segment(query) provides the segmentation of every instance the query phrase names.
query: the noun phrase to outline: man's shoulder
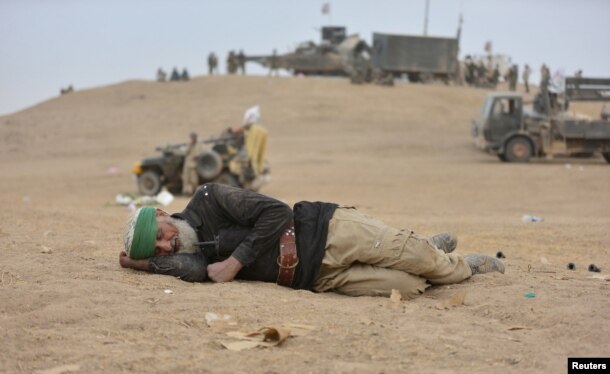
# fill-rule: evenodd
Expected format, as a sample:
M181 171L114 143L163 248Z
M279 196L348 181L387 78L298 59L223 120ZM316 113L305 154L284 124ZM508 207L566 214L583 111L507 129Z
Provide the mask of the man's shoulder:
M243 189L224 184L213 183L212 182L201 185L196 191L193 196L192 200L197 200L197 201L214 199L224 195L239 193L243 193L245 191Z

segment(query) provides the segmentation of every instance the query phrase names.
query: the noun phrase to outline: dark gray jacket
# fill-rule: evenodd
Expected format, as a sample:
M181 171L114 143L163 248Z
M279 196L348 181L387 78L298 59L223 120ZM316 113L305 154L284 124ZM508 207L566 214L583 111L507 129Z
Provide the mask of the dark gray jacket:
M277 258L279 254L279 238L288 224L294 221L299 262L292 287L296 288L311 289L317 276L324 253L329 222L337 206L336 204L316 202L300 202L294 205L294 213L289 206L278 200L254 192L219 184L208 183L200 187L183 212L173 215L173 217L186 220L196 231L201 242L217 240L220 245L202 248L202 254L179 254L171 256L154 257L149 260L149 267L152 272L177 276L186 281L203 281L207 278L206 269L207 264L224 260L232 255L245 266L237 275L238 279L276 282L278 271Z

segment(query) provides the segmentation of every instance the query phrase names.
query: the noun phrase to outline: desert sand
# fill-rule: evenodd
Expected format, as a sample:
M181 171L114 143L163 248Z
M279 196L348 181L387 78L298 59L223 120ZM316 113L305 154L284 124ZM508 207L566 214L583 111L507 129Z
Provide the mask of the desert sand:
M70 93L0 119L0 246L2 257L0 264L0 373L58 372L261 373L550 373L565 372L568 356L610 356L610 282L592 276L607 276L610 268L610 167L601 157L536 160L528 164L507 164L474 148L470 136L470 121L479 112L486 90L438 85L353 86L346 79L223 77L198 77L189 82L164 83L133 81ZM113 202L117 193L137 192L131 169L136 161L155 154L154 146L185 141L192 129L205 138L240 123L243 110L256 103L262 107L262 124L270 131L269 157L273 180L260 191L290 204L303 200L320 200L352 205L395 226L409 228L425 236L448 230L459 236L458 253L505 253L506 274L482 274L456 285L430 288L422 297L408 301L295 291L272 284L238 281L222 284L192 284L174 278L122 269L117 262L128 209ZM234 328L249 329L293 323L312 327L307 335L290 337L281 346L233 352L220 345L229 340L225 327L205 323L207 312L230 315ZM600 105L573 105L574 110L597 117ZM167 211L180 211L189 199L178 195ZM523 223L524 213L544 217L544 222ZM591 262L603 269L600 274L586 271ZM576 271L565 269L568 262L576 263Z

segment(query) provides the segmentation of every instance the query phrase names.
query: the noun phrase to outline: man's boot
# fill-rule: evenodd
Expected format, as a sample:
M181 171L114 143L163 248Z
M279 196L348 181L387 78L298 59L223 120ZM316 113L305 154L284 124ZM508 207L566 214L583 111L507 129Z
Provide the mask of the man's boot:
M463 257L471 269L473 275L496 271L504 274L505 270L503 263L499 260L493 257L485 255L479 254L474 254Z
M435 246L446 253L451 253L456 249L457 245L457 236L449 232L444 232L433 236L430 239Z

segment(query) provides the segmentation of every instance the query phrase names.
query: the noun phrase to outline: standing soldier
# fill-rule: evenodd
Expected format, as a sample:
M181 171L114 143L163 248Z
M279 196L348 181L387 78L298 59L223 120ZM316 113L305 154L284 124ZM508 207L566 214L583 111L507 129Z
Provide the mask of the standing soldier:
M270 60L270 69L268 75L269 76L271 76L274 72L275 76L279 76L278 64L278 60L277 51L278 50L274 49Z
M475 81L476 69L476 67L473 61L470 56L466 56L466 63L465 61L466 67L466 82L470 85L474 85Z
M208 69L209 75L213 75L215 70L217 71L217 67L218 61L217 57L214 52L211 52L208 56Z
M516 91L516 86L518 78L518 69L517 65L512 65L509 70L508 72L509 90L512 91Z
M178 81L180 80L180 76L176 67L174 67L171 74L170 79L170 81Z
M183 68L183 70L180 79L183 81L188 81L190 80L190 76L186 68Z
M540 84L541 112L544 114L549 114L551 107L549 94L550 76L550 70L544 63L541 67L541 80Z
M241 69L241 74L244 75L246 74L246 67L245 69L246 61L246 57L243 51L244 50L240 50L238 56L237 54L237 59L239 67L240 71Z
M527 93L529 93L529 79L531 72L531 70L528 64L525 64L525 65L522 77L525 87L526 94Z
M228 56L227 59L227 73L230 74L234 74L237 70L237 62L236 55L234 51L230 51Z
M197 188L199 184L199 180L197 172L197 157L199 154L199 148L197 140L197 134L194 132L190 132L190 142L186 151L184 161L182 177L183 189L183 195L192 195Z

